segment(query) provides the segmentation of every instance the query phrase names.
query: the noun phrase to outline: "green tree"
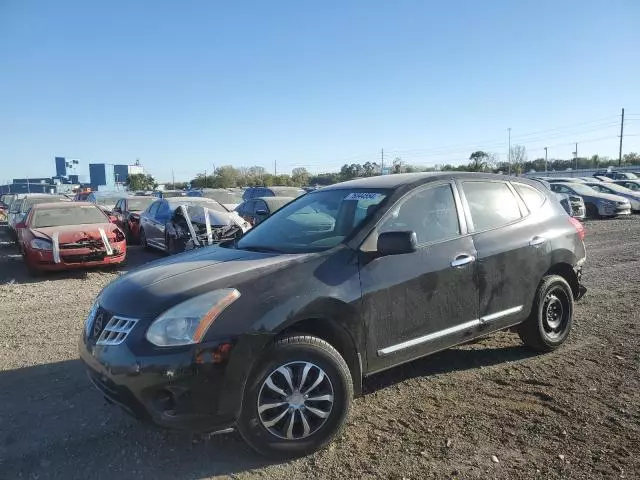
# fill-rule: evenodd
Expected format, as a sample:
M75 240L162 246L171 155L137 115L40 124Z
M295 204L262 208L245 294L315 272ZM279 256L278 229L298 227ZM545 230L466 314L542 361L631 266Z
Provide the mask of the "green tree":
M125 184L129 190L133 191L142 190L152 190L158 185L155 180L151 175L147 174L130 174L125 182Z
M469 165L469 169L472 171L481 172L487 169L489 161L489 154L483 151L476 151L470 154L469 160L472 162Z
M640 154L639 154L635 152L631 152L624 154L622 159L623 163L625 163L631 165L640 165Z

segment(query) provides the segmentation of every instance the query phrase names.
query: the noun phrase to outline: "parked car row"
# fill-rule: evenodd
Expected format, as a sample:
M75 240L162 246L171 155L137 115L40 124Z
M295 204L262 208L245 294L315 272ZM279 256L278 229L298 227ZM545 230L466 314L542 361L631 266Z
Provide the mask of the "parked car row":
M558 194L573 197L581 197L584 203L585 212L586 216L591 218L612 217L634 213L640 213L640 179L628 178L614 180L608 176L594 175L594 177L535 177L536 180L544 181L551 190ZM636 176L631 173L626 173L624 177ZM611 175L613 172L605 172Z

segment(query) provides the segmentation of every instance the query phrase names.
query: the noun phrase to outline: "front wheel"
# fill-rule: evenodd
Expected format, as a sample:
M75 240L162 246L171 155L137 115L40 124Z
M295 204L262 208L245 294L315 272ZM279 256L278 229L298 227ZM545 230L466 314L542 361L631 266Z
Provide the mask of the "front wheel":
M539 285L533 307L529 318L519 326L518 331L520 337L525 345L537 351L548 352L556 349L566 341L569 335L572 324L574 301L572 289L563 277L556 275L550 275L543 278Z
M145 233L143 229L141 228L139 233L140 243L142 247L146 250L151 250L151 248L147 242L146 234Z
M238 430L250 446L261 454L274 458L282 459L306 455L324 447L338 434L343 427L350 409L353 396L353 384L349 369L341 355L328 342L312 336L289 336L279 340L259 359L246 385L242 410L238 423Z

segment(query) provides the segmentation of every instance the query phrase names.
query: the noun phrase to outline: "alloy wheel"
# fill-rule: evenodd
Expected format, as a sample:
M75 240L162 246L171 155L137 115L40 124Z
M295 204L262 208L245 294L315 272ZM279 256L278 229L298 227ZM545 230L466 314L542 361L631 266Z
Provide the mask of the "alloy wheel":
M312 363L301 361L284 364L273 371L265 378L258 395L257 410L261 424L271 434L279 438L287 440L298 440L308 437L316 432L325 424L331 413L334 403L334 395L333 386L329 377L320 367Z

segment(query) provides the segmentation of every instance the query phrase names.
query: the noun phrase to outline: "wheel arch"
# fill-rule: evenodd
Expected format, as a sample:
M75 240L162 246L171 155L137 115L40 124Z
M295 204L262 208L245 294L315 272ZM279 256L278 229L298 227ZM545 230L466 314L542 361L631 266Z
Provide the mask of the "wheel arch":
M580 282L577 274L572 265L565 262L557 262L550 268L545 272L544 276L555 275L560 276L565 279L570 286L573 294L574 298L578 298L580 294Z
M361 356L356 343L350 332L336 321L330 318L319 316L310 316L296 321L287 326L277 333L274 341L288 335L299 334L311 335L319 338L325 341L334 347L340 354L346 362L351 374L354 390L354 395L357 397L362 394L362 381L363 373Z

